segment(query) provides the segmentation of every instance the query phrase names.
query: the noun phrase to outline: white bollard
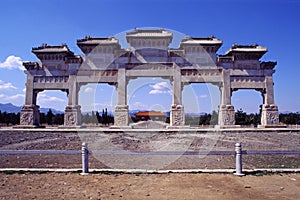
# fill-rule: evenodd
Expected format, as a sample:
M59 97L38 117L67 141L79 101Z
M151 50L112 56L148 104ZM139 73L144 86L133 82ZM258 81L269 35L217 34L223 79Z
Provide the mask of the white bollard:
M239 176L243 176L246 175L242 173L242 147L241 143L237 143L235 144L236 160L236 172L233 174Z
M80 174L85 175L89 173L88 159L88 155L89 153L88 148L86 143L82 143L82 173Z

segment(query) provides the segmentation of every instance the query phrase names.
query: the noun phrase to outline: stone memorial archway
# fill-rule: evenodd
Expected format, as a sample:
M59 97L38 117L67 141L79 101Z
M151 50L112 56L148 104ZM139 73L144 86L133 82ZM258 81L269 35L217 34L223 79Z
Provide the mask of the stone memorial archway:
M20 125L24 127L32 127L39 126L39 107L36 102L38 92L47 89L67 91L68 103L65 110L64 127L76 127L81 125L81 108L78 102L78 93L81 86L90 83L107 83L116 87L117 93L117 103L114 114L115 120L114 127L123 128L129 128L129 108L127 104L127 85L129 80L140 77L160 77L169 79L172 85L172 104L170 110L170 127L178 128L184 126L184 108L182 104L182 91L184 86L193 83L211 83L218 86L221 92L221 103L219 107L219 128L235 127L235 112L231 100L232 91L240 89L252 89L261 91L263 98L261 127L274 127L279 125L278 109L274 101L273 76L276 62L261 62L260 58L267 52L267 48L257 45L239 45L235 44L223 55L217 55L217 51L222 46L222 41L212 36L203 38L187 37L182 39L178 48L168 48L173 38L172 32L162 29L135 29L126 33L126 39L131 48L123 49L115 37L101 38L86 37L77 41L77 44L82 51L83 55L75 55L65 44L58 46L43 45L31 50L39 58L40 62L24 62L27 76L26 87L26 100L21 112Z

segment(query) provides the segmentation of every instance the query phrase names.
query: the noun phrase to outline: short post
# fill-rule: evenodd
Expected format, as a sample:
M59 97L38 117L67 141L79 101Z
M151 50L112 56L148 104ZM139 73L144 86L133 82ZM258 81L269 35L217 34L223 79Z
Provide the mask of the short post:
M88 158L89 154L88 156L89 153L87 145L87 143L82 143L82 173L80 174L85 175L89 173Z
M236 172L233 174L239 176L243 176L246 175L242 173L242 147L241 143L237 143L235 144L236 164Z

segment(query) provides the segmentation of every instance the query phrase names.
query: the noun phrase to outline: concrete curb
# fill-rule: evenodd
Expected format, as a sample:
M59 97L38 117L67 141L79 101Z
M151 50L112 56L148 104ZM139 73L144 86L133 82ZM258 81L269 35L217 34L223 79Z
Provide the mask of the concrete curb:
M229 173L231 174L235 172L235 169L185 169L163 170L155 170L135 169L89 169L89 173L99 173L103 172L108 173L121 173L138 174L142 173L143 174L157 174L178 173ZM19 171L28 172L67 172L80 172L83 170L80 168L65 169L53 168L0 168L0 172L21 172ZM277 168L269 169L264 168L260 169L244 169L243 172L251 173L258 172L280 173L300 173L300 168Z

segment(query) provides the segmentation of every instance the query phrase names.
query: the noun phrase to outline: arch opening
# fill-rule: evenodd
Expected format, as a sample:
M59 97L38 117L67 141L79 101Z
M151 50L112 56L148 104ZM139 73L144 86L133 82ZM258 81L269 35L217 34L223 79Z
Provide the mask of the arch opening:
M218 107L220 103L220 92L218 86L214 85L211 83L192 83L188 87L184 87L182 94L183 99L183 103L185 110L185 124L190 126L203 127L212 127L218 123Z
M43 91L38 93L37 96L37 103L40 107L40 124L43 126L56 126L63 125L64 123L64 110L67 105L68 102L67 93L63 91L57 90L45 90Z
M81 106L82 124L84 126L94 127L95 126L108 126L114 124L113 117L113 113L114 107L116 103L115 87L111 85L104 83L90 83L80 87L79 94L79 105Z
M241 90L234 91L232 94L232 104L234 105L235 109L235 120L236 125L240 125L244 127L255 127L260 124L261 124L261 107L263 103L263 100L261 92L251 89L239 89ZM251 100L249 100L249 97L251 97Z

